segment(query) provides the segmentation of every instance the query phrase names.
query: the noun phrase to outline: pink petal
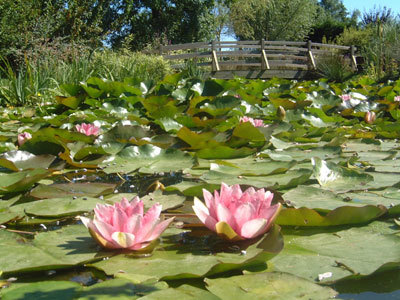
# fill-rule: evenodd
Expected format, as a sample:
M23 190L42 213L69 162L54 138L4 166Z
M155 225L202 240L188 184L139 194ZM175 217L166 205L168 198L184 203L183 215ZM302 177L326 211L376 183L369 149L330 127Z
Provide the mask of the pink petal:
M256 218L256 211L254 207L251 203L247 202L248 203L244 203L237 208L234 214L235 219L238 227L240 229L243 225L245 223L252 219Z
M142 222L143 217L140 215L133 215L129 217L128 216L126 223L124 227L124 232L135 234L140 229Z
M103 222L99 220L94 219L93 222L94 225L96 230L95 231L99 233L104 239L108 241L112 241L112 240L111 236L113 232L115 232L114 228L110 225L107 223Z
M194 204L192 207L195 213L201 222L208 228L213 231L215 231L215 226L217 222L214 217L210 216L209 213L208 209L204 205L199 199L195 197L194 200Z
M274 215L276 214L280 207L280 204L276 204L272 206L262 205L258 213L258 217L267 219L272 221L274 220L271 220ZM274 219L276 217L275 215Z
M269 223L266 219L258 218L259 219L254 219L247 222L242 225L241 229L240 234L243 238L247 238L249 239L254 238L266 232L268 228Z
M174 219L175 218L170 218L168 219L163 221L157 224L149 236L147 236L145 241L152 241L158 238L166 229Z
M124 230L124 228L128 218L125 212L121 209L117 207L114 210L112 220L112 225L115 231L118 231L123 232Z
M214 198L210 192L208 190L204 189L203 190L203 196L207 207L209 212L210 216L216 216L215 205Z
M235 220L231 212L226 206L221 203L220 202L217 206L217 212L218 222L225 222L231 226L234 231L237 231L237 225Z
M107 204L103 205L98 203L94 209L96 217L100 220L107 223L111 223L114 210L114 206L112 206Z
M142 221L142 225L139 229L136 234L137 241L145 241L154 229L154 228L157 224L159 222L159 218L162 208L163 207L159 204L154 204L146 213L144 216Z
M135 198L130 201L130 206L128 210L130 214L138 214L142 216L143 216L144 210L144 206L143 201L140 200L138 196L135 197Z
M237 185L233 185L231 189L231 193L232 197L236 198L234 199L239 199L241 198L243 193L240 187L240 185L236 184Z

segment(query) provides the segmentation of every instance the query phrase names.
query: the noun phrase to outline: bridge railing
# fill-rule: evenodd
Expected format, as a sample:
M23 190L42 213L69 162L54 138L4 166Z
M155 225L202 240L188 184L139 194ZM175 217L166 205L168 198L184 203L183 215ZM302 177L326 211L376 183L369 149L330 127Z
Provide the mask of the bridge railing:
M275 76L287 78L291 78L304 77L308 72L317 68L318 60L329 55L338 55L345 57L354 70L358 68L355 53L357 49L353 46L345 46L329 44L315 43L310 41L304 42L282 41L269 41L261 40L259 41L224 41L202 42L160 46L159 53L166 59L180 62L190 59L194 60L198 66L210 66L212 75L216 77L228 78L234 75L249 77L271 77ZM178 62L175 67L182 66Z

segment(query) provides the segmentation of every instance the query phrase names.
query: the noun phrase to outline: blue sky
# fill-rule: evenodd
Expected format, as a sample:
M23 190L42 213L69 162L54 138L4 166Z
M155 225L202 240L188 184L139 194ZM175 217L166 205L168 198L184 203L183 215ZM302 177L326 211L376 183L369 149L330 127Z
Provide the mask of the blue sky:
M343 3L349 12L353 11L355 9L359 9L362 13L365 11L369 11L374 8L374 6L383 8L385 5L387 8L391 8L395 16L397 16L400 12L400 0L342 0Z

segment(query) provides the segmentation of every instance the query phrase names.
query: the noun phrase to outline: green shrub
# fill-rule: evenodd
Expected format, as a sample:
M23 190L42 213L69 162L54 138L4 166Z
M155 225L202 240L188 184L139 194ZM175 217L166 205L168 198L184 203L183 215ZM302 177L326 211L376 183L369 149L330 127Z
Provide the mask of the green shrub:
M337 54L331 54L333 55L323 56L316 60L317 68L317 73L321 76L328 79L330 81L343 82L352 77L354 73L350 65L350 61L341 55Z

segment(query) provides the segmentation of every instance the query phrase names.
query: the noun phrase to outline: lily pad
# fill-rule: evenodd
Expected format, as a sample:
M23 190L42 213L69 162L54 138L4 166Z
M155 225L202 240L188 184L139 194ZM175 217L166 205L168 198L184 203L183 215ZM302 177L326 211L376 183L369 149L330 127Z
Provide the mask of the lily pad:
M34 155L29 152L23 151L16 150L3 153L0 157L0 166L7 168L13 171L18 171L38 168L47 169L55 159L56 157L52 155Z
M35 183L48 176L51 172L45 169L36 168L37 169L11 173L0 173L0 194L10 193L15 192L19 192L27 190L35 184Z
M108 253L101 254L97 245L91 237L86 227L82 225L76 225L72 226L65 226L59 230L37 234L33 240L26 239L17 234L0 230L0 271L3 275L35 271L51 270L70 267L90 261L97 260L112 254Z
M280 254L268 262L268 266L273 266L274 270L288 273L313 281L318 281L318 275L330 271L333 275L322 282L330 282L355 275L368 275L374 272L383 266L391 264L393 269L400 264L400 236L395 234L398 232L388 224L378 224L381 222L376 221L368 226L356 227L335 232L323 232L313 229L288 229L284 231L285 241L285 248ZM373 228L377 225L384 228L384 233L374 231ZM384 253L384 255L377 255L377 253Z
M324 188L333 190L339 192L343 192L352 190L363 189L367 183L373 180L373 178L371 175L364 173L351 169L346 168L336 165L335 163L319 159L320 158L313 158L312 160L314 175L318 181L320 185Z
M113 184L105 183L90 182L85 183L65 183L46 185L39 185L30 191L30 195L37 198L56 198L72 196L80 197L84 196L91 197L98 197L102 195L106 195L112 193L117 185Z
M196 278L227 271L234 269L242 268L253 263L267 260L277 254L282 247L282 242L278 227L274 226L267 235L258 241L252 241L253 245L243 244L233 245L220 239L215 235L209 235L197 236L181 230L175 229L169 229L162 235L160 244L155 250L150 257L145 257L138 259L132 257L119 255L92 265L103 270L110 275L120 272L155 276L160 279L165 280L188 278ZM241 253L241 249L245 249L245 254Z
M338 293L329 287L324 287L304 279L288 274L277 272L270 273L246 274L247 275L235 276L226 278L206 279L207 289L223 300L238 299L283 299L317 299L333 299Z

